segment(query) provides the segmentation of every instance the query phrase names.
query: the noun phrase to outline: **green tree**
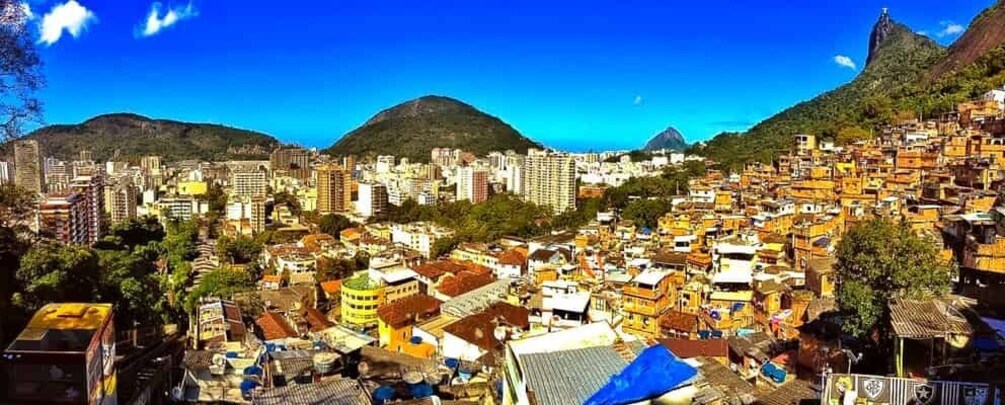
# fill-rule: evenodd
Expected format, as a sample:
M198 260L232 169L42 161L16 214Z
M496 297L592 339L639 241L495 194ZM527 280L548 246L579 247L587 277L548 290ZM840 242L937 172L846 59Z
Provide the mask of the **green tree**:
M318 222L318 227L320 231L329 235L337 239L340 238L340 232L345 229L349 228L353 225L350 220L343 216L335 214L327 214L322 216L321 216Z
M316 262L316 272L315 277L318 282L341 279L350 277L356 269L356 265L355 261L346 259L338 259L322 256Z
M222 237L218 239L216 248L218 255L227 260L232 264L246 264L255 260L262 251L264 247L262 243L250 237L241 235L236 237Z
M156 218L151 216L141 218L136 218L114 224L110 227L108 235L106 238L111 240L127 249L131 249L137 246L147 245L149 243L163 240L166 234L164 228Z
M868 140L871 136L868 131L858 126L847 126L840 129L837 134L835 141L837 145L847 145L864 140Z
M436 240L431 248L431 257L436 258L444 257L448 255L456 248L460 241L455 237L450 237L448 238L443 238Z
M287 206L290 210L293 215L301 215L302 209L299 199L294 195L285 191L281 191L273 195L273 199L276 206L278 206L282 204Z
M36 310L46 303L53 302L90 302L98 293L100 270L99 260L94 251L84 247L54 243L43 243L32 246L22 258L16 276L22 292L18 299L22 305L30 311Z
M658 224L658 219L671 210L671 205L668 200L658 199L638 199L629 203L622 212L622 218L634 221L636 225L653 228Z
M185 305L186 312L190 313L196 306L201 298L218 297L227 299L231 298L234 294L247 291L254 287L254 282L249 275L244 269L228 267L224 267L212 271L206 274L187 297Z
M941 258L935 244L918 236L907 225L882 219L873 219L854 226L844 235L838 245L836 267L838 278L837 298L841 312L845 315L842 325L845 332L858 337L864 336L877 327L883 327L888 315L888 301L897 297L922 298L948 293L953 269L951 263Z

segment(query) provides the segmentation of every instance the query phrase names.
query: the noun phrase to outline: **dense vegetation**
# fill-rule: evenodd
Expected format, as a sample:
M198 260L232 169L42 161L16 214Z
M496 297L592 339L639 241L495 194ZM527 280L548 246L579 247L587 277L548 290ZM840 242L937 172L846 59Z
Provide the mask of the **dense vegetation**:
M941 258L935 245L915 234L907 225L882 219L873 219L854 226L844 235L838 245L836 269L838 276L837 300L843 316L842 327L846 333L859 337L867 336L876 328L883 328L888 318L888 302L895 297L922 298L935 296L949 292L953 267L951 263Z
M24 251L16 271L12 296L13 311L7 312L24 319L45 304L52 302L109 302L115 305L117 324L127 327L138 325L150 326L172 321L171 312L165 299L164 279L157 271L157 263L168 247L164 230L154 218L143 218L112 225L109 234L93 247L66 245L50 241L40 241Z
M427 162L430 158L430 150L439 147L458 148L481 156L491 151L503 151L511 149L524 154L528 148L541 147L537 143L523 136L509 125L466 104L450 98L437 96L425 96L390 108L379 113L362 126L343 136L325 152L336 156L352 154L360 156L391 155L408 158L414 162Z
M690 162L681 166L670 166L659 176L633 178L618 187L607 188L603 198L587 198L578 200L576 209L556 216L551 210L523 201L519 198L506 194L492 196L485 202L473 205L468 200L434 206L422 206L411 200L405 201L400 207L390 206L389 221L400 223L419 221L429 221L456 230L456 237L439 241L433 248L434 253L447 253L458 243L471 241L480 242L492 241L504 236L527 238L543 235L555 230L573 229L595 219L598 212L612 209L621 212L623 218L636 221L643 226L655 226L659 217L671 210L670 197L688 192L688 179L706 174L704 162Z
M894 23L888 39L880 46L874 59L852 82L805 102L800 103L758 124L745 133L725 133L718 135L703 145L695 145L691 151L719 162L723 168L736 170L749 161L770 162L780 154L790 150L793 134L808 133L835 140L840 144L867 138L886 125L918 117L927 117L953 111L957 103L976 98L986 91L1005 84L1005 51L999 46L981 55L974 63L952 70L933 79L932 70L936 64L945 63L948 57L946 51L928 38L915 34L907 27ZM985 18L1005 18L1001 13Z
M173 161L190 159L213 160L246 159L250 158L261 159L268 156L260 153L251 153L255 147L266 154L279 143L275 138L260 133L211 124L196 124L165 120L156 120L132 114L111 114L96 117L77 125L52 125L41 128L29 134L26 138L39 141L45 155L65 159L77 159L82 150L90 150L96 160L102 161L112 159L118 151L118 159L137 161L143 155L159 155L166 161Z

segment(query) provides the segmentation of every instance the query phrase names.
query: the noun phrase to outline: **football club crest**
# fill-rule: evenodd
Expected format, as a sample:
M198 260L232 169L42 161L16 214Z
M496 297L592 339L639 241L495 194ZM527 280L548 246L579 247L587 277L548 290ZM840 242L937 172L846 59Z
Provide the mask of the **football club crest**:
M869 399L874 400L878 399L878 398L883 391L885 384L885 382L881 380L873 378L869 378L863 382L863 391Z
M934 396L934 388L926 384L922 384L915 386L914 391L914 396L918 404L923 405L930 404Z

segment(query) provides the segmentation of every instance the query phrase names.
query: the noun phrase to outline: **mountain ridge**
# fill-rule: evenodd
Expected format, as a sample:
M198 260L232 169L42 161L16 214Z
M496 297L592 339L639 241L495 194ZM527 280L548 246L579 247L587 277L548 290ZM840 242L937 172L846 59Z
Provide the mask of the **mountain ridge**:
M67 160L77 158L81 150L90 150L96 160L103 161L115 158L120 159L135 160L144 155L159 155L166 161L194 159L205 160L219 160L267 157L268 152L281 144L277 139L264 133L211 123L193 123L167 119L158 119L131 112L99 114L76 124L58 124L48 125L30 132L22 138L38 141L46 157L50 156Z

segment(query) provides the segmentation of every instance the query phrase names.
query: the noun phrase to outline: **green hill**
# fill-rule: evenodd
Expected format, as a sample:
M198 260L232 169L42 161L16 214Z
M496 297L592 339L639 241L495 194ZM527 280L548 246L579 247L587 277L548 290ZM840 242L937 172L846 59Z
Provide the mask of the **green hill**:
M959 47L955 44L948 51L929 39L894 21L884 11L871 32L868 63L859 75L847 84L789 108L759 123L745 133L723 133L702 144L698 144L690 151L721 163L722 167L736 169L750 161L768 162L790 149L793 134L808 133L836 140L839 144L866 137L883 126L919 116L926 117L952 111L958 102L970 99L1005 83L1002 39L990 44L986 41L973 41L976 45ZM957 44L968 38L1005 38L1005 14L998 3L980 15Z
M113 158L125 160L134 160L144 155L159 155L166 161L194 159L211 160L244 159L266 159L270 151L280 143L275 138L261 133L212 124L198 124L148 118L133 114L120 113L97 116L82 123L73 125L50 125L32 132L25 137L39 141L45 156L54 156L61 159L76 159L82 150L90 150L96 160L103 161Z
M413 161L429 161L430 150L437 147L457 148L480 155L493 151L502 151L510 149L523 153L529 148L539 148L541 145L525 137L509 125L497 118L484 113L469 105L451 98L439 96L424 96L381 111L361 126L340 138L326 153L337 156L351 154L359 156L391 155L408 158Z

